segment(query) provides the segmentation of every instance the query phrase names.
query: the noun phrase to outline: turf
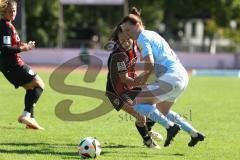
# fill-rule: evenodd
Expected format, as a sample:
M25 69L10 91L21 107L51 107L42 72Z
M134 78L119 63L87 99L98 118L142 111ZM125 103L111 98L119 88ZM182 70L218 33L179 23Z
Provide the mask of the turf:
M74 95L65 95L57 92L49 87L49 73L41 72L40 75L44 79L46 86L44 93L36 108L37 121L47 130L43 131L37 131L25 129L23 125L19 124L16 119L23 109L23 103L24 89L15 90L0 74L0 106L1 110L0 115L0 160L39 160L80 159L77 152L77 146L81 138L93 136L98 138L102 146L102 155L97 159L102 160L155 160L159 159L164 160L230 160L228 159L236 160L240 158L240 143L239 124L240 120L239 111L240 97L239 99L240 79L235 78L207 77L191 77L189 87L173 108L189 121L199 130L206 134L206 140L193 148L189 148L187 145L190 137L182 131L177 136L173 144L167 148L163 148L163 142L158 142L162 146L162 150L156 150L145 148L134 126L134 119L122 112L118 112L112 111L98 118L88 121L64 121L58 118L55 113L56 104L65 99L72 99L73 103L70 109L72 113L81 113L92 109L102 102L98 99ZM104 91L105 85L106 74L100 74L95 82L91 83L83 82L83 74L74 72L66 79L66 83L78 86L83 86L93 88ZM166 136L166 131L159 125L155 125L154 129Z

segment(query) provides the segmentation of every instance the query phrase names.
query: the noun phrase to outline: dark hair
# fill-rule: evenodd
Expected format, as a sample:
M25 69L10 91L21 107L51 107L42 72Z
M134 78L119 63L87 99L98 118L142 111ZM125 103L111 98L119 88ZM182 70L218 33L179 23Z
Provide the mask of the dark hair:
M141 8L139 11L136 7L132 7L130 11L130 14L133 14L139 17L141 17Z
M119 44L119 40L118 36L120 32L121 34L123 31L121 27L122 24L126 22L129 22L135 25L135 24L139 23L143 25L142 22L140 15L141 17L141 11L136 8L137 7L132 7L130 11L130 14L122 19L122 20L115 28L109 40L110 40L107 45L106 44L104 48L108 48L105 50L113 50L117 48L118 48Z
M141 10L139 10L135 7L132 7L130 11L130 14L123 18L123 21L122 19L121 24L126 23L124 22L129 22L134 25L138 24L136 23L141 23L139 24L143 25L141 18Z
M105 45L104 44L104 49L108 51L113 51L117 49L118 47L119 49L119 42L118 38L119 40L118 35L120 33L122 33L121 23L119 23L115 28L109 39L108 43Z
M118 34L123 32L121 26L122 23L119 23L115 28L111 36L110 40L115 41L113 42L118 42Z

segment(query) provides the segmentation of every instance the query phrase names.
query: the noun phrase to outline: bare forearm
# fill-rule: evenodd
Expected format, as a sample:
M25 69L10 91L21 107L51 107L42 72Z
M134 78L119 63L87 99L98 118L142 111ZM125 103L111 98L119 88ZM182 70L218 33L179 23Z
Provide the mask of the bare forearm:
M134 80L137 85L140 86L146 84L146 83L148 80L148 79L150 76L152 72L150 71L145 71L143 72L136 77L135 78Z

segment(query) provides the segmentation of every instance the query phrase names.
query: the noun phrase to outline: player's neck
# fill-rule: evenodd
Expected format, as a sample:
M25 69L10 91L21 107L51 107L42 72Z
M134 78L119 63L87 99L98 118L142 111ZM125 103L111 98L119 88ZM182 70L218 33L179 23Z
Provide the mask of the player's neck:
M11 20L9 20L6 18L2 16L0 16L0 18L6 21L11 22Z

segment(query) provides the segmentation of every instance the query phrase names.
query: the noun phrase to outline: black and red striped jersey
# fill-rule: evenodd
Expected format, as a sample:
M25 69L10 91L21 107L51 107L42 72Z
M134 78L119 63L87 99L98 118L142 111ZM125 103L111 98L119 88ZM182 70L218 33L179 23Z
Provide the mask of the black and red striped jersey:
M20 46L21 42L17 32L14 26L11 22L4 19L0 19L0 69L8 69L15 66L22 66L24 65L24 61L22 59L19 54L20 50Z
M135 76L135 66L137 57L136 55L135 48L135 44L133 44L132 50L128 51L123 51L119 49L116 50L111 53L108 60L108 68L109 72L108 73L107 82L106 91L115 93L116 94L119 96L120 96L128 90L129 90L126 85L120 80L119 75L121 73L128 73L128 76L134 78Z

